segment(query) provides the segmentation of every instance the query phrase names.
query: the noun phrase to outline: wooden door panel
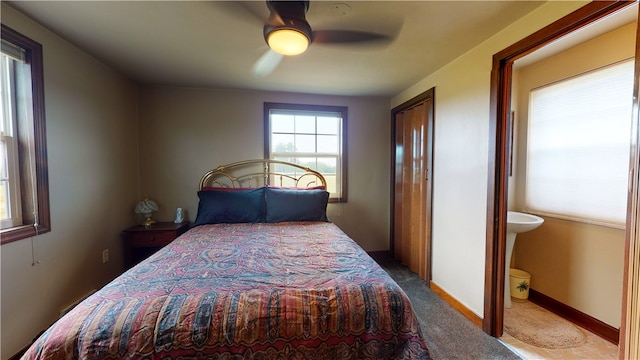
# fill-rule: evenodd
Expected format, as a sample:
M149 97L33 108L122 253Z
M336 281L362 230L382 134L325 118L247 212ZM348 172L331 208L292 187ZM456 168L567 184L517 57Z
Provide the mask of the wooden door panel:
M394 122L395 135L394 194L394 233L394 255L402 264L406 265L423 279L428 280L430 276L430 271L431 200L431 188L427 174L429 169L432 143L430 129L432 124L431 111L432 101L422 101L395 113Z
M394 171L395 175L394 182L394 194L393 198L394 214L393 222L394 230L393 234L394 244L393 252L396 259L401 260L403 252L403 246L405 242L403 234L403 222L402 220L405 216L402 205L404 200L402 197L404 187L403 180L404 152L403 144L404 140L404 130L403 113L401 113L396 116L395 123L395 160Z

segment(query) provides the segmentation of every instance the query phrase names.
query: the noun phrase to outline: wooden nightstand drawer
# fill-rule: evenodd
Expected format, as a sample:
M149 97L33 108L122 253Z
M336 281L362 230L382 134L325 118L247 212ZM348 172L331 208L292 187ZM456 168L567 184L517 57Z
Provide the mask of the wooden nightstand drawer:
M159 222L147 227L140 225L132 227L124 231L125 235L125 264L127 269L143 260L174 240L189 228L189 223L185 222L178 224L170 222Z
M160 247L168 244L176 238L176 234L168 232L153 232L145 233L142 232L138 233L131 233L130 236L131 246L140 247L151 247L158 246Z

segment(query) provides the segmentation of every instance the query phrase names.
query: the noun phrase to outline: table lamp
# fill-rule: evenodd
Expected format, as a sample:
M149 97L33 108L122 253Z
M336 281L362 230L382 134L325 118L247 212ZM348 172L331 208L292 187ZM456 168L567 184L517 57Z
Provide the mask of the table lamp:
M158 206L156 202L145 197L144 200L140 201L136 206L134 212L137 214L143 214L145 219L142 224L146 227L150 226L152 224L156 222L152 219L151 220L152 213L158 210Z

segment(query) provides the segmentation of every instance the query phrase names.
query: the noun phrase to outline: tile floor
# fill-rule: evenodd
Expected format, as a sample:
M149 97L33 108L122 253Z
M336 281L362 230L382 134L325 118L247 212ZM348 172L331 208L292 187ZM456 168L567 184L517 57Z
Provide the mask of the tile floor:
M501 341L524 359L528 360L541 359L556 359L569 360L573 359L580 360L599 360L618 359L618 346L576 325L585 335L587 341L584 345L572 348L560 349L549 349L537 347L523 342L513 337L506 333L500 338Z

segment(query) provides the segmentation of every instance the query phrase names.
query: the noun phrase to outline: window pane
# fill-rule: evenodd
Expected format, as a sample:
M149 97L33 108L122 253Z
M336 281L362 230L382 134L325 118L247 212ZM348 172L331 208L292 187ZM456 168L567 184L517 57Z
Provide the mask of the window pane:
M8 157L6 146L7 146L6 142L3 138L0 142L0 179L7 179L9 175L8 170Z
M271 132L281 132L290 133L294 132L294 116L285 114L271 114Z
M8 184L4 181L0 181L0 220L5 220L10 218L10 208L8 198L9 200L8 188Z
M336 136L318 135L317 138L318 143L317 146L317 151L320 153L324 153L339 154L339 146L338 137Z
M316 170L324 173L325 172L329 174L336 174L337 170L337 159L334 157L331 157L327 158L318 158L317 161L317 168Z
M288 157L277 156L272 158L272 159L277 160L279 160L287 162L297 163L295 157ZM284 168L284 165L276 165L276 167L274 169L279 172L282 172Z
M2 72L1 76L0 97L0 162L0 220L6 220L11 218L11 211L9 177L9 153L7 150L7 142L5 136L12 136L11 125L11 116L10 111L11 107L10 84L9 80L11 76L9 64L10 60L6 55L1 55L1 62Z
M316 122L314 116L305 116L297 115L295 118L295 132L297 133L316 134Z
M10 72L9 63L10 59L4 55L0 55L1 70L2 72L0 77L1 81L0 92L0 132L6 135L11 135L10 131L9 115L11 106L10 101L10 91L9 80L11 75Z
M284 134L272 134L272 152L277 153L286 153L295 151L294 143L295 139L294 140L294 135Z
M337 158L317 158L318 164L316 170L321 172L325 177L327 184L327 190L331 192L339 192L339 189L337 180L338 176L337 171Z
M318 170L317 169L317 160L316 158L302 157L298 157L295 162L300 165L309 167L317 171L320 171Z
M317 125L318 129L318 134L329 134L338 135L339 133L340 119L335 117L318 117Z
M296 151L298 152L311 153L316 152L315 135L295 135L295 143Z
M8 166L6 146L6 141L0 141L0 207L0 220L5 220L10 218L11 214L10 195L9 190L8 175Z
M8 134L7 123L7 118L5 112L5 101L6 103L5 97L6 95L4 90L5 86L4 82L6 77L6 76L3 72L2 77L2 83L0 87L0 134Z

